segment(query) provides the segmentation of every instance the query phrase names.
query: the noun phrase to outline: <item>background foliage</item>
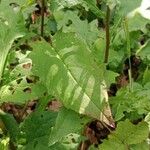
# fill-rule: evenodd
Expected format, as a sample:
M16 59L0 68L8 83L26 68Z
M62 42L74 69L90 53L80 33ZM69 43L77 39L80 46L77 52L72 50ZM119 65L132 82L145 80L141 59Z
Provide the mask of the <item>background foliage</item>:
M136 150L141 149L145 150L149 149L150 105L150 78L149 80L150 70L149 66L150 58L150 17L142 12L149 11L148 7L144 9L141 5L141 0L100 0L45 0L45 8L43 8L42 1L26 0L27 1L11 0L1 0L0 3L0 99L1 106L0 117L0 149L37 150L67 150L84 149L85 141L89 141L88 149L113 150L117 149L122 150ZM53 101L56 101L60 108L54 111L49 109L49 103L53 105ZM90 127L91 122L96 122L102 124L97 132L98 127L92 131ZM103 134L105 128L108 134L103 137L96 137L97 133ZM35 109L29 111L29 103L36 103ZM109 53L108 62L104 63L107 49ZM44 24L41 25L42 11L43 9ZM44 35L41 35L42 29L44 27ZM90 128L91 134L87 133ZM13 107L13 112L9 107Z

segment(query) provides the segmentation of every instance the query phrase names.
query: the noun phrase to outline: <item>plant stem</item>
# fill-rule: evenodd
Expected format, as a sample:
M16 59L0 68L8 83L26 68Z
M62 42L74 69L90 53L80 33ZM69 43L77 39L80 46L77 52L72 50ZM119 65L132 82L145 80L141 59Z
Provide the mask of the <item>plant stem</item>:
M125 18L124 21L124 29L126 37L127 43L127 52L129 63L129 68L128 73L129 77L130 89L129 89L132 93L133 89L132 78L132 72L131 59L130 60L131 54L130 40L129 30L128 29L128 25L127 18Z
M104 63L108 63L109 53L110 39L110 35L109 26L110 14L110 10L108 5L107 7L106 20L106 27L105 25L106 31L106 47L105 52Z
M45 0L41 0L41 35L43 38L44 34L44 12L45 4Z

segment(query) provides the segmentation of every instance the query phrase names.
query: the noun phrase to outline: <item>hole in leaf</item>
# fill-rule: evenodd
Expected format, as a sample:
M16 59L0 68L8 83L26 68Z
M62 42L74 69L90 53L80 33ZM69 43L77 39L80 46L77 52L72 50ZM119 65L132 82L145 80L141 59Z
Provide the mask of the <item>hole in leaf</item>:
M70 140L74 143L76 143L75 139L73 138Z
M72 24L72 20L71 22L70 18L66 24L66 26L70 26Z
M85 116L80 116L80 119L83 119L84 117Z
M16 3L10 3L9 5L14 11L18 11L19 10L19 6L21 6Z
M23 52L27 50L32 51L32 47L31 47L27 44L23 44L19 46L19 47Z
M28 108L31 108L29 109L33 111L34 109L35 111L36 106L38 101L36 100L32 100L34 101L30 101L28 104Z
M16 80L17 84L20 84L23 79L21 78Z
M82 125L84 125L84 123L79 123Z
M51 41L51 37L49 36L44 36L44 39L49 43L53 42Z
M31 93L32 92L31 88L28 87L24 89L23 92L27 93Z
M18 76L19 78L21 75L21 73L19 73Z
M45 93L42 95L47 96L47 92L43 92Z
M26 77L27 84L28 83L30 83L28 84L33 83L33 81L30 77Z
M11 91L15 90L14 89L11 85L8 89Z
M16 3L15 3L11 2L13 3L8 4L14 8L20 6Z
M30 69L31 67L31 63L26 63L28 64L24 64L21 66L25 69Z
M39 81L39 77L35 76L31 76L33 75L26 77L27 84L28 82L29 84L32 83L37 83L35 82Z

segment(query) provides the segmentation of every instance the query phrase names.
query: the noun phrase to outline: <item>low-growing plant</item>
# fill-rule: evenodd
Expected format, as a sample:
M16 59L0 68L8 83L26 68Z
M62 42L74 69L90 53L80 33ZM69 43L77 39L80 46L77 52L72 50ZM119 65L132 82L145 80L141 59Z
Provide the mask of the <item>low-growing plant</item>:
M63 150L88 149L113 150L117 149L122 150L128 150L149 149L149 126L150 98L149 94L150 88L149 71L149 52L150 44L149 40L150 34L150 18L144 16L140 10L141 0L130 1L130 0L63 0L41 0L37 1L31 0L22 1L14 0L1 0L0 3L0 99L1 106L0 117L0 149L36 150ZM106 136L97 136L96 131L103 134L104 130L107 132ZM96 121L96 129L92 131L92 127L89 125ZM90 143L86 144L87 140Z

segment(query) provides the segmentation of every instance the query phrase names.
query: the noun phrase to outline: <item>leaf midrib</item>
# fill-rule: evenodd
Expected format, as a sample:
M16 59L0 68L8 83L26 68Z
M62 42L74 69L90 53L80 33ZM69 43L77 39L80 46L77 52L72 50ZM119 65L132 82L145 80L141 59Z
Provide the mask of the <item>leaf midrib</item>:
M68 69L67 73L68 75L68 71L70 75L75 83L80 87L83 92L84 93L85 93L90 100L96 107L99 111L100 110L98 106L92 101L90 97L86 92L86 90L84 90L80 84L80 82L79 84L77 80L71 71L68 67L67 65L63 60L61 56L57 50L55 49L57 48L54 48L56 53L58 57L61 61L65 67L66 69L67 71ZM71 47L73 47L72 45ZM100 112L102 112L101 110Z

